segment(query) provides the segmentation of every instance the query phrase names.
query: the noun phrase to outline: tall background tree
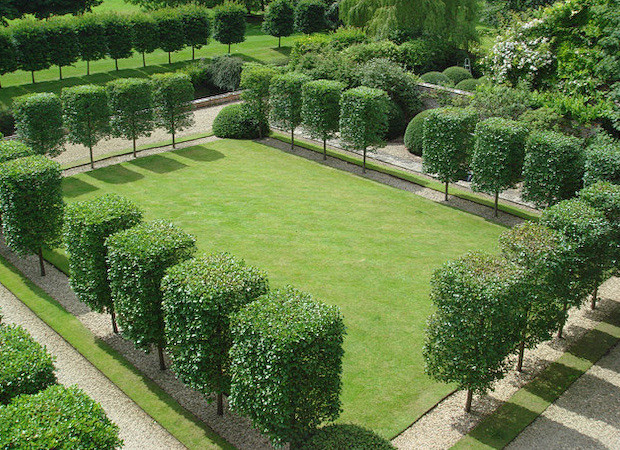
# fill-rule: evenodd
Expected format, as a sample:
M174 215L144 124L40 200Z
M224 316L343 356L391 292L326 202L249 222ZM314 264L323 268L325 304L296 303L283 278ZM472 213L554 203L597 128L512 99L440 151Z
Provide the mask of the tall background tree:
M213 38L219 42L228 46L228 53L230 53L231 44L243 42L245 39L245 32L246 28L245 13L242 6L236 3L230 2L226 2L213 9Z
M316 80L305 83L302 87L302 108L301 115L303 128L309 132L312 137L323 140L323 160L327 159L326 143L327 139L332 138L339 129L340 101L345 85L339 82L330 80Z
M62 79L62 67L71 65L78 61L79 55L79 43L73 20L56 16L49 19L45 22L46 31L49 48L49 52L48 56L50 63L58 66L59 70L59 79Z
M290 36L294 30L294 7L291 0L274 0L269 5L264 15L264 20L262 26L262 31L265 33L278 38L278 48L281 48L281 38L283 37Z
M106 28L103 22L97 14L86 14L83 16L79 17L75 25L78 37L81 59L87 62L87 75L90 75L90 62L102 59L107 55L108 50L106 34Z
M133 40L134 49L142 55L143 67L146 67L146 53L152 53L160 47L159 35L156 21L150 14L136 13L130 19L133 30Z
M13 103L13 114L15 118L16 133L20 140L28 145L38 154L46 154L50 156L57 156L62 150L62 146L65 140L62 115L62 104L60 98L54 93L41 93L23 96L16 98Z
M195 59L195 50L199 49L208 44L208 40L211 34L211 24L207 8L196 5L189 5L180 9L180 16L183 23L183 27L185 39L185 44L191 46L192 50L192 60Z
M21 20L12 27L12 35L16 46L19 68L22 70L31 72L32 83L35 83L35 72L46 69L50 67L49 53L50 49L46 29L42 22L30 18Z
M194 88L188 75L180 73L169 73L165 74L155 74L152 79L154 86L153 97L153 101L155 116L155 122L171 134L173 148L176 148L176 134L180 131L191 126L194 122L193 115L193 110Z

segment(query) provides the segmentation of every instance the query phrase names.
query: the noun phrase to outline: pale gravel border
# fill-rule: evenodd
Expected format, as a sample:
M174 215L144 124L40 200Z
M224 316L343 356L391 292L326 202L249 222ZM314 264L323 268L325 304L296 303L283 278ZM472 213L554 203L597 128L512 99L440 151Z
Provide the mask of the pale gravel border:
M581 310L572 310L566 326L563 339L554 339L540 345L535 350L525 351L524 374L512 370L507 377L496 384L493 391L482 397L475 396L471 414L464 413L465 391L460 391L448 397L393 440L392 443L399 449L448 449L468 433L484 418L494 411L518 390L534 378L567 350L569 346L608 317L612 311L620 310L620 278L611 278L599 290L600 300L593 312L586 304ZM612 415L611 402L607 411ZM516 359L513 355L510 360L513 365Z
M129 450L156 449L168 450L185 449L185 447L147 414L113 383L52 329L39 318L4 286L0 285L0 306L2 310L3 322L20 325L28 331L35 340L46 346L48 351L56 358L55 364L58 382L67 386L76 385L102 406L109 419L119 426L119 437L125 442L123 448Z

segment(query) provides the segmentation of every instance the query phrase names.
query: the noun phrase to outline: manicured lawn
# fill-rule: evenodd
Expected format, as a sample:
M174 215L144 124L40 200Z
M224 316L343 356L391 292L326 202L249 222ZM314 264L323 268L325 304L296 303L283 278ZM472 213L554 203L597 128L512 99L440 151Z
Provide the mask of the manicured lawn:
M432 309L428 297L430 275L446 260L473 249L494 251L502 228L472 215L431 202L413 194L392 188L248 141L218 141L206 145L153 156L67 178L64 185L67 201L80 200L112 191L124 195L141 205L148 219L167 218L197 236L200 249L206 252L228 251L268 271L272 287L290 284L312 293L318 298L341 307L348 330L345 348L344 384L342 421L356 423L372 428L388 438L396 435L437 402L451 387L434 383L424 375L422 353L425 321Z
M109 59L91 62L91 75L86 77L86 63L81 61L70 67L63 68L63 81L58 80L58 68L54 67L34 73L37 83L32 84L29 72L19 71L5 75L0 78L2 85L0 92L0 106L10 107L13 97L35 92L52 92L59 93L63 87L92 83L97 84L104 84L109 81L117 78L134 77L146 77L156 73L175 71L191 62L191 48L187 48L172 55L172 64L168 65L168 54L160 50L146 56L147 60L147 67L143 68L141 54L134 53L133 57L127 59L119 60L119 71L114 70L114 61ZM248 24L245 42L231 46L231 54L241 57L247 61L270 63L283 63L287 62L290 46L296 38L294 36L282 39L282 47L277 49L277 38L263 34L258 24ZM196 51L196 58L209 58L227 53L227 46L211 40L208 45Z

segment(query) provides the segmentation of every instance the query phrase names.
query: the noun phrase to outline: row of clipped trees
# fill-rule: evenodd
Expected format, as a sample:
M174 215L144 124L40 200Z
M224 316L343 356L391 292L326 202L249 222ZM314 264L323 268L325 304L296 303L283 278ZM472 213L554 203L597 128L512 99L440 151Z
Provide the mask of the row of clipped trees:
M70 442L73 447L112 450L121 448L122 442L119 438L119 428L108 419L102 407L77 387L67 387L57 384L53 357L20 326L0 323L0 448L61 448Z
M216 394L218 414L223 414L223 396L227 395L232 410L248 417L256 428L267 435L275 446L290 442L294 448L300 448L312 434L310 443L340 440L347 434L357 441L379 443L379 448L390 448L390 444L373 434L355 427L342 429L332 427L316 432L318 426L339 417L343 347L345 328L339 308L326 305L291 287L270 290L266 273L226 253L195 257L196 239L166 220L143 222L141 209L118 195L109 194L87 201L64 205L61 186L62 176L60 166L42 155L24 156L17 141L4 141L0 154L13 158L0 163L0 211L2 215L2 230L8 247L21 254L41 253L41 248L57 246L63 239L69 256L70 284L78 298L96 311L110 313L114 329L143 350L158 349L160 369L165 369L164 348L168 351L175 374L189 386L206 395ZM44 265L41 257L42 276Z
M526 222L507 231L500 237L501 256L473 252L447 263L434 274L431 283L431 298L437 309L429 320L424 351L427 373L438 381L452 383L467 391L466 410L470 411L473 393L483 393L508 372L509 355L517 354L517 370L522 371L524 352L551 338L555 331L561 336L570 308L580 308L590 294L592 309L596 306L598 287L615 272L620 254L620 186L606 181L599 181L582 189L576 198L564 200L544 210L539 222Z
M106 86L86 85L64 88L60 97L52 93L31 94L14 99L13 110L16 122L16 133L19 140L31 148L35 154L59 155L66 140L89 148L91 166L94 165L93 148L99 141L109 136L121 137L132 140L134 157L136 156L136 142L139 137L148 136L157 127L161 127L171 134L174 148L177 133L193 124L193 110L194 88L188 75L180 73L154 74L150 79L128 78L110 81Z
M137 13L131 16L112 13L101 14L91 13L80 16L57 16L47 20L25 19L0 30L0 75L20 70L30 71L35 82L34 73L55 65L59 67L59 75L62 80L62 68L81 60L87 62L87 74L90 74L90 62L108 57L115 60L115 66L118 71L118 60L131 57L134 51L142 54L144 67L146 63L145 55L159 49L168 53L170 63L172 53L189 46L192 50L192 59L195 50L207 44L210 37L224 44L229 44L243 42L245 38L245 15L241 6L233 3L225 3L213 9L212 13L204 7L189 5L173 9L169 8L147 13Z

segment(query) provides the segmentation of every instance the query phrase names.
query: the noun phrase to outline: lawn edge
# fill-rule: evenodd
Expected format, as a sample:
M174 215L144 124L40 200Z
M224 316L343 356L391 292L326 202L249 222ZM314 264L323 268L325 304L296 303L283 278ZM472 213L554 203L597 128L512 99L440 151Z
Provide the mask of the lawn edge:
M367 161L366 168L395 177L443 193L445 189L444 184L413 173L406 172L402 170L389 168L371 161ZM449 188L449 194L459 198L492 208L494 207L494 201L481 196L455 187L451 185ZM500 201L498 205L499 210L511 215L527 220L539 220L539 214L526 211L516 206L510 205ZM357 157L327 148L327 155L358 166L362 167L362 159ZM323 153L323 149L321 146L296 138L295 145L319 153ZM284 134L276 131L271 131L269 137L290 144L291 140L290 136Z
M472 430L454 445L451 449L489 449L504 448L535 420L575 382L613 348L620 340L620 308L616 307L606 320L601 322L574 343L556 360L531 381L521 388L495 411L484 419Z
M195 416L184 408L180 404L153 381L137 369L121 354L106 343L96 337L73 315L66 310L54 298L39 287L4 257L0 255L0 282L36 315L51 328L144 411L184 445L191 449L219 448L234 449L231 445Z

